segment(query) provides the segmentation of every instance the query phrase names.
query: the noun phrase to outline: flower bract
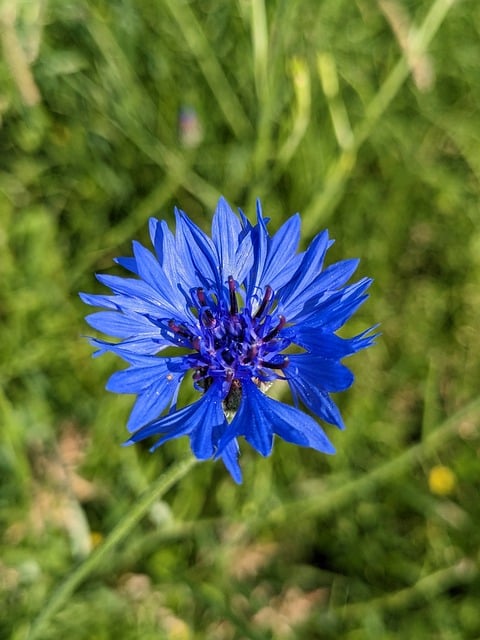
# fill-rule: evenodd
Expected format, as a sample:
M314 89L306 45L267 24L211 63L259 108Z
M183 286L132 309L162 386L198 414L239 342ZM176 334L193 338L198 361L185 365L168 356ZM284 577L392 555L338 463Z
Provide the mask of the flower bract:
M304 252L299 252L300 215L291 216L275 234L270 234L259 201L254 225L241 211L237 216L222 197L213 215L211 236L206 235L183 211L175 210L176 228L173 234L165 222L150 218L150 235L154 253L134 241L133 256L115 259L132 276L97 275L98 280L112 291L110 295L80 294L85 303L104 309L86 317L90 326L116 340L91 339L97 349L96 355L111 351L119 356L130 366L110 376L107 390L137 395L127 426L131 433L127 445L156 436L151 451L172 438L189 435L192 452L200 460L220 457L236 482L241 482L241 471L238 463L239 441L243 438L264 457L270 455L275 437L331 455L335 450L315 417L343 429L344 425L339 411L330 394L348 389L354 377L341 360L371 345L375 337L370 329L352 338L338 337L337 332L367 298L366 291L371 283L368 277L347 285L359 262L353 258L324 267L325 256L332 243L326 230L318 234ZM268 388L279 381L289 388L294 406L268 397ZM180 385L192 384L197 398L184 406L178 406Z

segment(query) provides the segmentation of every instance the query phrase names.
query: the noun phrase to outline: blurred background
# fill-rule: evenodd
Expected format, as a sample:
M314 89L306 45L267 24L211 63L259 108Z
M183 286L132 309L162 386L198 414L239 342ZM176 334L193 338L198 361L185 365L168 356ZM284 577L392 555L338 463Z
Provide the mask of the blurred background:
M336 241L328 260L361 257L358 277L374 277L370 298L343 333L350 336L380 321L382 334L377 346L347 362L357 375L354 387L337 398L348 428L344 433L325 427L339 453L331 458L277 441L271 458L263 459L243 444L244 485L236 487L220 463L197 464L85 581L45 627L41 639L309 639L432 638L458 640L480 637L479 363L480 245L480 3L476 0L234 0L230 2L171 0L4 0L0 4L0 597L0 638L22 639L58 584L124 518L143 491L188 448L186 441L170 442L152 456L144 446L121 448L132 397L109 395L103 388L111 372L122 366L112 355L93 361L78 291L101 292L94 272L118 273L111 258L130 254L132 238L146 243L149 215L172 221L173 206L179 205L207 232L219 194L253 218L256 197L260 197L273 230L297 210L302 214L302 246L326 226Z

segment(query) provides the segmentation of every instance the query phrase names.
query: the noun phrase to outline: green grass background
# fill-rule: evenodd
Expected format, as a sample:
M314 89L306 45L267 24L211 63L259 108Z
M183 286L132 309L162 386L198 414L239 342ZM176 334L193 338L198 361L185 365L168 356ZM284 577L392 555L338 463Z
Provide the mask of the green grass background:
M147 219L152 214L171 222L173 206L180 205L206 231L219 194L252 216L259 196L274 230L290 214L301 211L303 247L324 226L336 240L329 261L360 256L359 276L373 276L372 296L348 326L349 336L381 321L379 345L349 361L357 377L353 388L337 398L348 426L345 433L326 427L339 452L332 458L277 441L271 458L263 459L243 446L244 485L237 488L219 463L197 464L78 587L65 604L46 620L39 636L42 640L219 639L464 639L480 637L479 309L480 295L480 5L477 0L240 0L231 2L168 0L4 0L0 5L0 589L0 638L23 639L59 584L130 511L141 493L189 447L173 441L151 456L144 446L122 448L131 398L108 394L103 387L110 373L123 365L113 357L92 360L79 290L100 292L94 271L116 272L112 257L129 254L132 238L147 242ZM193 137L179 128L179 113L187 107L195 112ZM445 475L436 488L435 472Z

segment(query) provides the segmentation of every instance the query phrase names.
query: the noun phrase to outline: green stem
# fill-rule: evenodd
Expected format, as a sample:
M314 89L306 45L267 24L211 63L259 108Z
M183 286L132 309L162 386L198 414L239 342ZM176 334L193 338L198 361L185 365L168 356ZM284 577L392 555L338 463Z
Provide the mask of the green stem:
M283 522L294 516L303 518L310 517L324 517L335 509L340 509L355 499L362 498L399 475L408 473L414 464L427 459L458 434L458 430L462 421L472 415L478 415L480 408L480 398L476 398L445 421L436 429L431 432L422 442L412 446L394 458L387 461L364 474L319 495L293 501L276 508L266 514L262 512L262 519L257 523L259 527L269 524ZM250 535L254 527L252 525L249 529Z
M101 544L64 580L54 592L37 618L33 623L28 636L28 640L39 638L46 625L59 609L63 606L78 587L95 569L107 554L127 536L145 515L156 501L162 497L175 483L186 475L196 462L195 458L190 455L165 471L138 500L125 518L121 520Z
M363 618L369 613L382 612L395 612L413 606L418 606L423 601L428 601L436 598L446 591L459 585L467 585L478 576L478 569L474 560L464 557L454 564L422 577L411 586L400 590L377 597L365 602L355 602L347 605L343 604L335 609L335 613L349 620Z
M405 53L399 60L366 108L364 118L354 130L351 145L342 151L327 170L325 180L321 190L314 195L308 206L304 208L302 228L305 235L311 235L317 227L319 221L325 222L333 213L345 190L345 186L356 165L356 156L362 145L368 138L410 74L410 67ZM410 54L418 57L424 54L453 4L457 0L435 0L419 29L413 28L409 36L410 46Z
M220 61L202 25L197 18L195 12L191 7L196 3L186 3L175 0L165 0L166 6L177 23L185 42L195 57L202 72L224 115L226 121L238 139L242 140L252 132L252 126L244 109L238 97L236 89L232 87Z

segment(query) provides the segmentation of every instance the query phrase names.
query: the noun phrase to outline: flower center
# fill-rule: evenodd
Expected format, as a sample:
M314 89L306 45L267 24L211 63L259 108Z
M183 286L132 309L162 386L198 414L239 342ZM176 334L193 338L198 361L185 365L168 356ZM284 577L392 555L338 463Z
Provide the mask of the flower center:
M239 291L233 277L229 276L227 286L218 298L213 294L208 294L200 287L191 292L192 309L199 320L194 325L178 324L173 319L169 321L168 326L176 345L192 349L192 353L186 355L187 362L194 370L193 377L195 389L206 391L215 379L222 379L225 395L224 406L227 411L234 411L239 407L242 391L242 380L251 379L258 385L262 383L269 383L282 376L280 372L288 366L288 356L280 353L292 343L289 339L281 337L280 332L286 324L285 316L275 314L274 309L276 303L273 290L270 286L265 287L260 303L256 300L247 300L245 306L239 308L239 297L242 297L243 291Z

